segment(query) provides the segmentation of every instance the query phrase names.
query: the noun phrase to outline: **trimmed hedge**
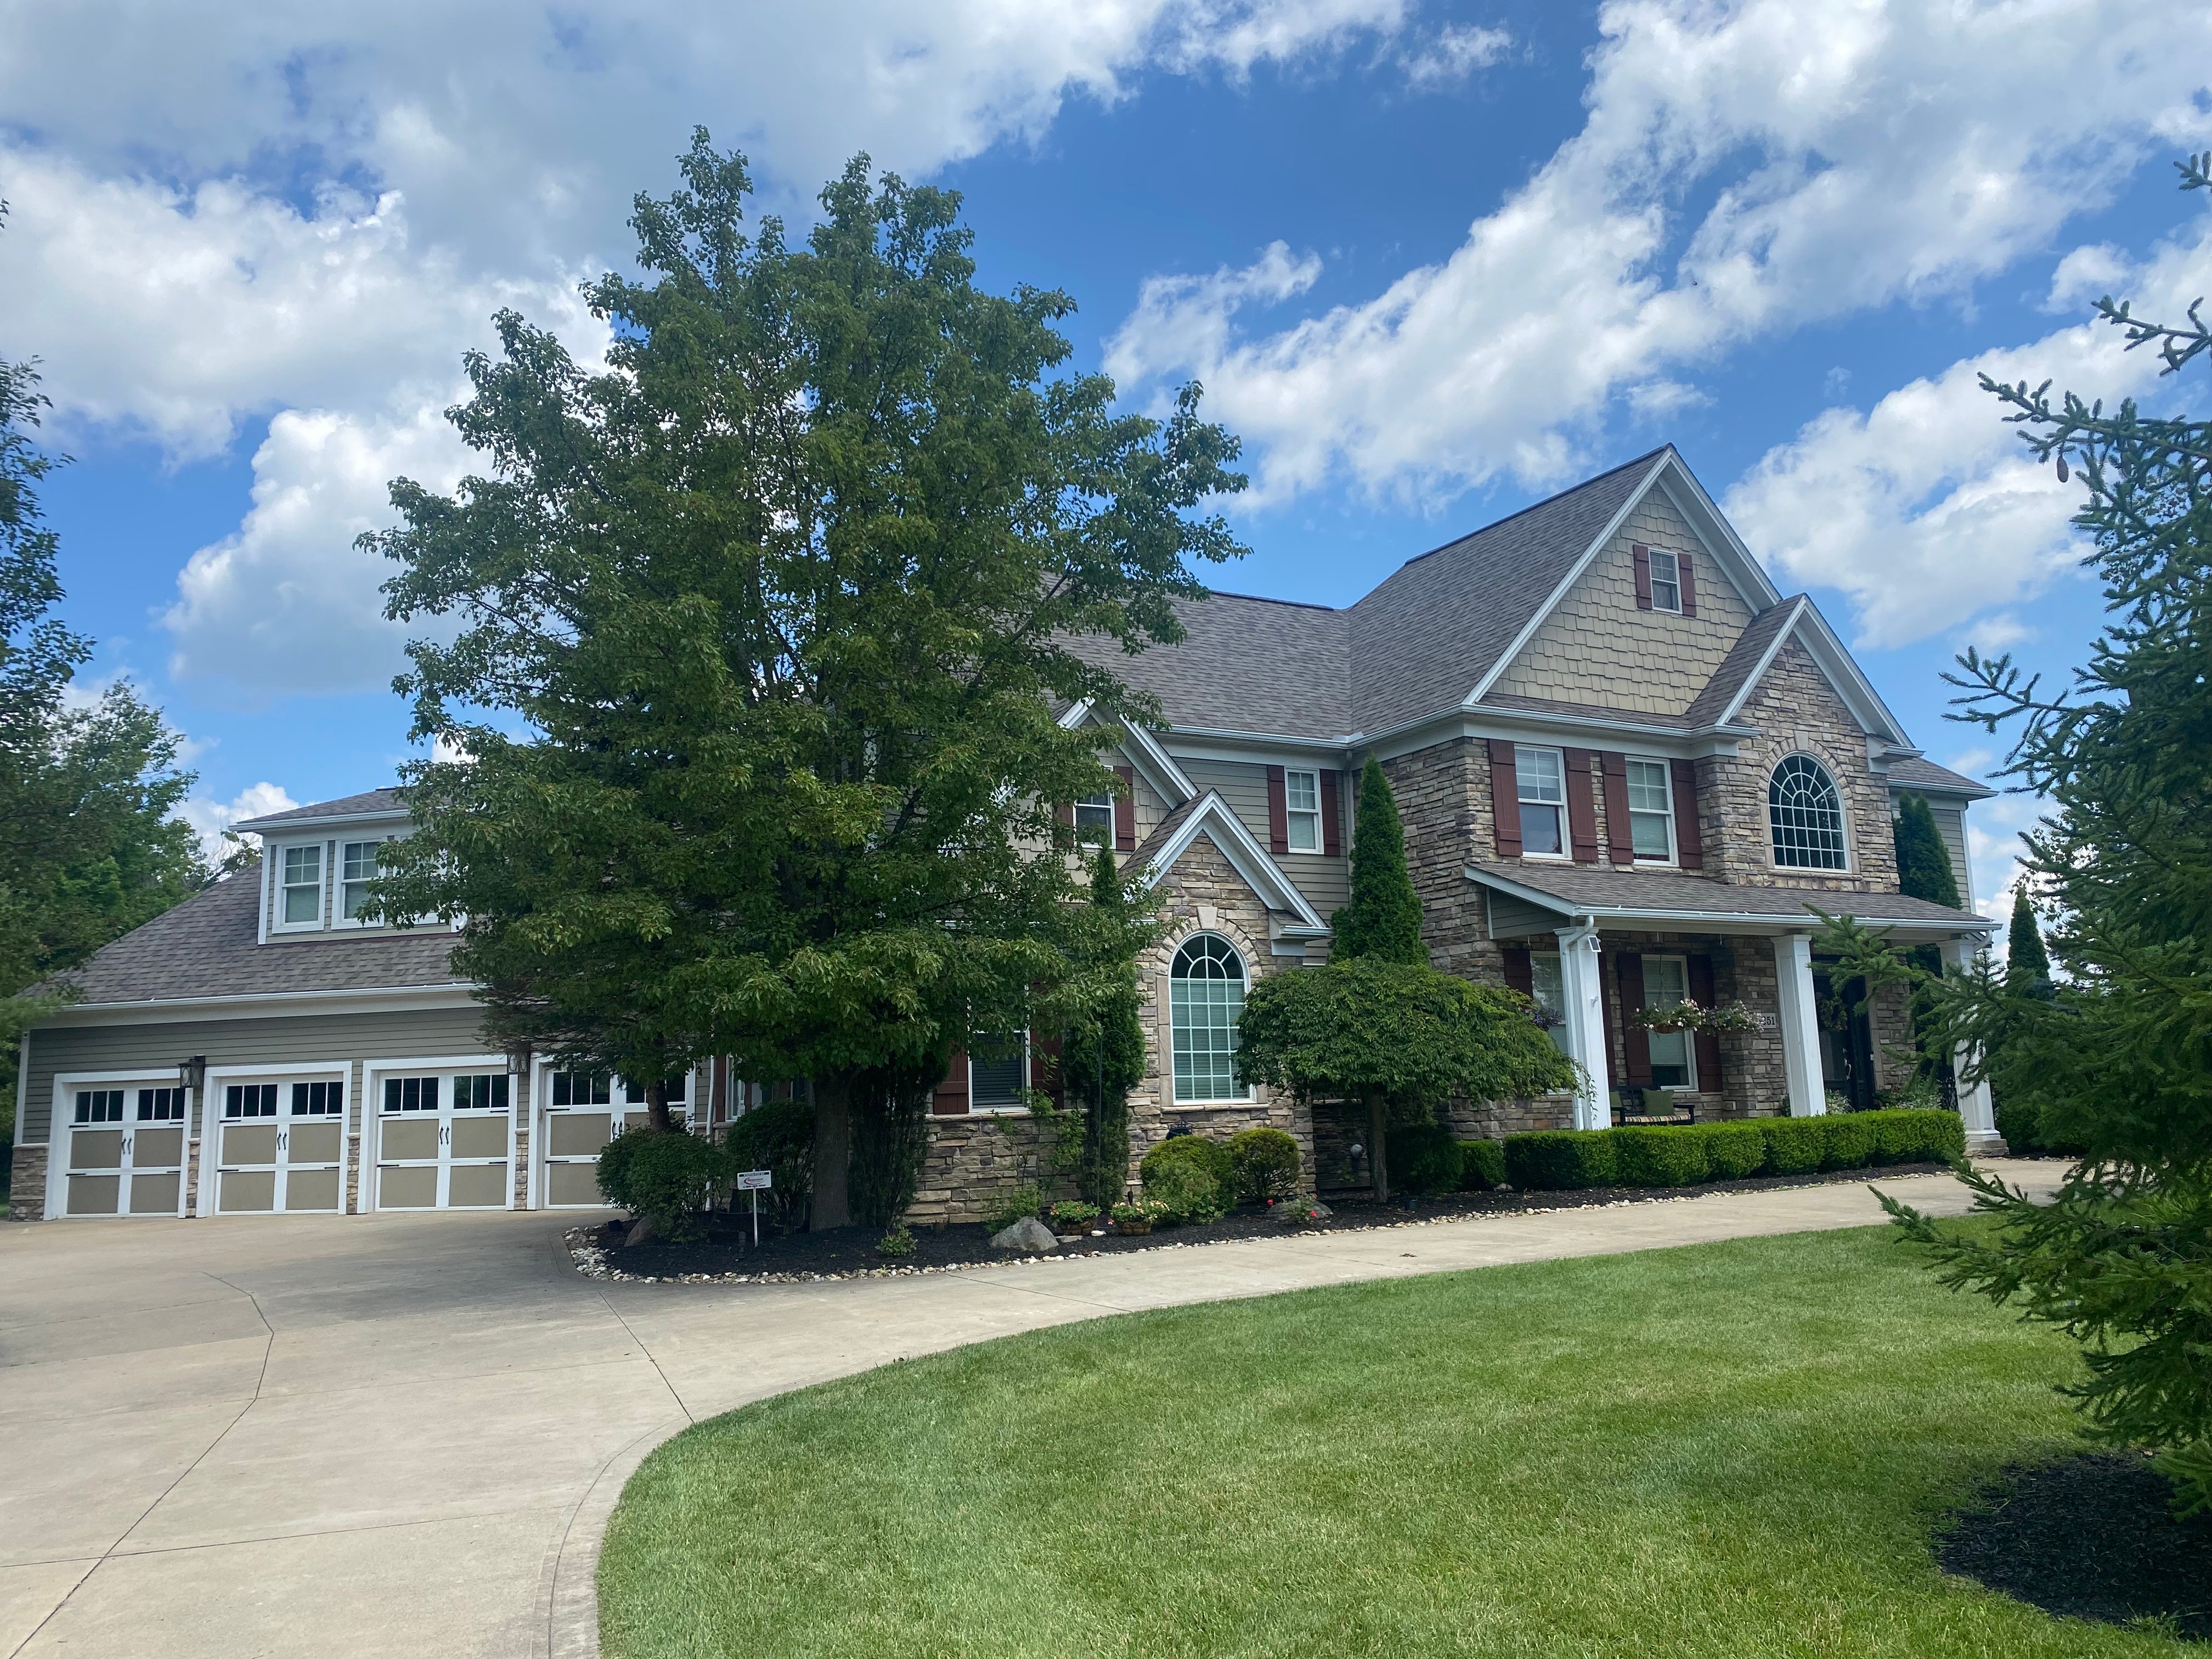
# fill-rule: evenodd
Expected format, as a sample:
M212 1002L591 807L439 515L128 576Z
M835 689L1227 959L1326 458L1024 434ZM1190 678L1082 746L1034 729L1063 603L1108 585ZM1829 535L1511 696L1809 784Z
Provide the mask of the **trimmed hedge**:
M1459 1142L1461 1158L1459 1191L1484 1191L1505 1184L1506 1169L1503 1142L1489 1139L1478 1139Z
M1614 1185L1677 1186L1763 1174L1790 1175L1923 1160L1949 1161L1964 1155L1963 1122L1948 1110L1903 1109L1808 1118L1738 1120L1679 1127L1636 1126L1601 1131L1547 1131L1507 1136L1502 1146L1502 1171L1517 1190L1559 1190ZM1496 1143L1464 1142L1467 1151Z
M1385 1141L1390 1183L1394 1188L1422 1194L1435 1194L1456 1189L1462 1179L1462 1158L1459 1143L1448 1127L1435 1122L1399 1126L1387 1130Z
M1240 1203L1259 1203L1297 1195L1302 1167L1301 1155L1296 1139L1283 1130L1267 1127L1254 1127L1232 1134L1224 1145L1234 1177L1235 1198Z
M1504 1156L1508 1181L1518 1190L1565 1190L1614 1185L1617 1182L1617 1152L1613 1130L1570 1131L1538 1131L1507 1136L1504 1143Z

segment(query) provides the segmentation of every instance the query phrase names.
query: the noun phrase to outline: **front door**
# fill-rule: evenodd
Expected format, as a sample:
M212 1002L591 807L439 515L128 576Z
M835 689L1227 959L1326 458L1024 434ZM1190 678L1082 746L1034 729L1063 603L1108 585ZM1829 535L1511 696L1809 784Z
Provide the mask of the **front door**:
M337 1212L343 1208L346 1086L342 1074L319 1077L217 1082L213 1085L215 1193L216 1213Z
M512 1119L509 1076L503 1071L456 1070L382 1076L375 1122L375 1208L385 1210L509 1207L512 1201Z
M179 1086L106 1083L66 1091L69 1115L64 1145L62 1213L70 1216L152 1215L174 1217L183 1215L187 1146L185 1091Z

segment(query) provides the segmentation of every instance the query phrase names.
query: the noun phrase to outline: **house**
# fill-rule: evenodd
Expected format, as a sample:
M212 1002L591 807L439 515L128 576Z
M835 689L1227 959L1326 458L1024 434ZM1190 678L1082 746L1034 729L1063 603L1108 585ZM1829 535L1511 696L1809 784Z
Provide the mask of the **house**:
M1254 980L1327 958L1332 912L1347 899L1353 782L1370 755L1394 782L1434 963L1529 994L1585 1079L1576 1095L1452 1107L1466 1133L1609 1123L1620 1114L1817 1115L1836 1093L1863 1107L1898 1082L1906 1012L1894 1000L1845 1021L1813 945L1820 912L1855 916L1964 965L1986 941L1988 921L1899 894L1890 821L1905 793L1929 799L1972 907L1963 817L1987 788L1927 761L1809 599L1781 595L1671 447L1643 457L1414 559L1343 610L1222 594L1185 608L1186 641L1113 665L1160 706L1157 728L1125 727L1079 704L1061 719L1096 729L1121 787L1063 810L1080 831L1109 839L1159 892L1170 927L1141 966L1153 1063L1130 1102L1136 1152L1182 1124L1214 1135L1268 1122L1295 1133L1322 1185L1351 1181L1356 1125L1237 1082L1236 1018ZM75 975L82 997L26 1034L20 1076L13 1212L17 1217L592 1205L592 1160L617 1121L643 1112L619 1078L550 1073L541 1060L489 1050L442 935L354 920L380 840L405 829L404 805L388 789L253 820L263 860L104 949ZM960 1056L937 1093L915 1220L971 1219L1040 1164L1021 1090L1051 1079L1044 1045ZM1685 998L1746 1004L1762 1029L1720 1036L1643 1031L1628 1012ZM753 1092L720 1066L686 1079L684 1109L708 1127L744 1109ZM1986 1089L1960 1091L1970 1146L1996 1146Z

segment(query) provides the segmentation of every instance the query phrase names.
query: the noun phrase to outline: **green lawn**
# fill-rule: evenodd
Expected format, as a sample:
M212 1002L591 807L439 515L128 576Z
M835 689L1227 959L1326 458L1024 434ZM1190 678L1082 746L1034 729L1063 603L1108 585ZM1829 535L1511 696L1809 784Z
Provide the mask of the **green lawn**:
M1940 1287L1880 1229L1517 1267L1121 1317L982 1345L777 1399L697 1426L653 1454L632 1480L611 1522L600 1570L603 1638L611 1656L2095 1656L2194 1652L2158 1636L2062 1621L1936 1573L1925 1540L1929 1520L2009 1462L2061 1455L2075 1443L2070 1413L2050 1391L2076 1364L2063 1339Z

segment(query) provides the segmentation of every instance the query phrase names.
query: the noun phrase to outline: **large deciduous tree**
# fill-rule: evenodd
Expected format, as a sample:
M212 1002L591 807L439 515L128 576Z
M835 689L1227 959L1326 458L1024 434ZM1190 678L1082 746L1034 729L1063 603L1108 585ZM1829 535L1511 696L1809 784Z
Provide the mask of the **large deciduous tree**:
M2069 1389L2094 1427L2113 1440L2157 1450L2187 1507L2212 1506L2212 422L2147 416L2130 401L2112 411L2027 386L1984 383L2008 405L2036 457L2087 487L2081 514L2109 607L2106 625L2068 690L2051 695L2008 662L1967 653L1956 677L1969 719L2016 732L2006 774L2051 801L2051 813L2026 839L2025 872L2056 924L2049 945L2064 975L2057 987L2033 988L1993 971L1945 981L1934 993L1948 1039L1980 1044L1988 1076L2008 1104L2033 1108L2045 1140L2089 1149L2049 1205L2035 1204L1986 1176L1972 1177L1978 1206L2002 1222L1997 1234L1959 1231L1899 1207L1911 1235L1936 1245L1947 1278L2065 1328L2084 1343L2087 1380ZM2212 352L2212 338L2193 307L2181 326L2143 321L2108 297L2096 309L2176 373ZM2184 165L2185 188L2212 187L2212 154Z
M1067 369L1061 293L979 289L956 196L851 166L822 193L820 222L796 245L772 217L746 234L747 168L698 134L672 196L636 201L640 280L608 275L585 291L613 333L603 370L578 363L550 333L502 313L501 356L467 360L474 395L453 417L489 468L447 497L398 480L398 528L365 540L404 567L386 589L395 618L458 617L458 632L410 645L415 730L464 751L408 769L409 802L422 828L400 848L381 901L388 914L466 917L456 954L500 1031L651 1079L720 1052L751 1079L811 1078L817 1113L814 1225L889 1220L910 1194L928 1096L969 1033L1056 1029L1103 988L1094 915L1054 805L1111 787L1090 735L1060 726L1054 708L1079 699L1141 718L1147 708L1070 644L1096 635L1131 652L1181 637L1173 602L1203 592L1192 565L1242 551L1204 501L1242 487L1231 437L1200 419L1194 386L1164 421L1115 411L1109 380Z

